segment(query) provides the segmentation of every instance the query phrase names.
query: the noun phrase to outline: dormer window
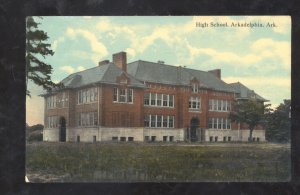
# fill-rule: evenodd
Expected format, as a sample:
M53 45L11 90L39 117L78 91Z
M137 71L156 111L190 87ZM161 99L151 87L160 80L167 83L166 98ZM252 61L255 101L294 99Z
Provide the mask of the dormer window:
M194 83L192 85L192 92L194 93L198 93L198 84Z
M123 84L127 84L127 80L125 79L123 79L119 81L121 82L119 83Z

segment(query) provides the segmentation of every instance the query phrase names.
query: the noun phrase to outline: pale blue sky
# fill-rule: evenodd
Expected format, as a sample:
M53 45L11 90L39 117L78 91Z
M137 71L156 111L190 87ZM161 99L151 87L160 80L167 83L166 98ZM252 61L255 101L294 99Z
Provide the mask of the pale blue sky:
M203 17L181 16L147 17L134 16L128 17L58 17L53 16L40 19L36 18L40 23L39 28L47 33L55 54L46 58L46 62L52 65L53 69L52 79L56 82L60 81L71 73L97 66L98 61L107 59L111 60L111 54L121 51L127 51L127 61L145 60L155 62L161 60L170 65L180 65L199 70L209 70L217 68L222 68L222 79L228 83L240 81L268 100L275 107L285 99L290 99L291 89L290 85L291 63L291 21L289 16L282 16L220 17L207 16ZM27 102L27 120L28 124L43 123L43 99L35 96ZM259 23L264 27L231 27L232 22L241 24L248 23ZM210 27L211 22L215 23L227 23L229 27ZM196 22L206 23L210 25L204 28L196 27ZM35 95L43 92L40 88L35 87L31 89ZM276 27L266 27L267 23L275 23Z

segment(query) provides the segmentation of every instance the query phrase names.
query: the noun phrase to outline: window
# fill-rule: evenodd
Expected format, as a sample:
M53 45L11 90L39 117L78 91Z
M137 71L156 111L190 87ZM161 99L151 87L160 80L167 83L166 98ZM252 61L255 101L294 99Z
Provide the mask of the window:
M144 139L144 141L149 141L149 136L145 136Z
M229 143L231 140L231 136L229 136L228 139Z
M134 141L134 137L128 137L128 141Z
M189 102L189 108L193 110L200 110L200 98L198 97L190 97Z
M225 100L221 100L211 99L209 101L209 110L212 111L219 111L223 112L230 111L230 106L231 106L229 101Z
M144 105L149 105L150 99L150 93L146 93L144 96Z
M198 84L194 84L196 83L192 84L192 91L193 93L197 93L198 91Z
M170 136L169 139L170 142L173 142L174 140L174 136Z
M213 105L214 101L211 99L209 99L209 110L213 110Z
M77 142L80 142L80 136L77 135Z
M258 143L260 140L260 138L258 136L256 140Z
M118 101L118 88L114 88L113 91L113 101L116 102Z
M120 137L120 141L126 141L126 137Z
M59 107L58 106L58 100L55 95L51 95L53 96L49 96L47 99L47 107L48 109L53 108Z
M158 106L162 106L162 94L157 94L156 105Z
M220 100L218 100L218 110L221 111L222 105L222 101Z
M211 143L213 140L213 136L209 136L211 137L209 138Z
M226 120L227 128L227 129L231 129L231 120L229 119Z
M164 116L163 119L163 127L168 127L168 116Z
M163 136L163 141L166 142L167 140L167 136Z
M213 118L213 128L216 129L217 129L217 119L215 118Z
M169 95L169 107L173 107L174 103L173 105L174 99L174 95Z
M224 136L223 139L224 142L226 142L226 136Z
M146 93L144 96L144 105L148 105L162 107L160 106L167 107L174 107L174 95L163 94L151 93Z
M214 104L213 105L213 110L217 111L218 105L217 106L218 102L217 100L213 100Z
M208 122L209 126L210 129L213 128L213 118L209 118L209 124Z
M78 104L82 104L87 103L94 102L98 100L98 96L97 87L92 87L94 88L91 88L79 90L77 94L78 94Z
M219 141L218 140L218 136L215 136L215 142Z
M144 126L146 127L150 127L150 115L145 115L144 118Z
M128 102L132 103L133 101L133 90L132 89L128 89L128 99L127 97Z
M159 115L157 117L157 127L161 127L162 125L162 117L163 116Z
M163 95L163 106L166 107L168 106L168 95L164 94Z
M209 118L209 128L220 129L231 129L230 119L224 118Z
M151 94L151 105L154 106L156 105L156 94L151 93L150 96Z
M96 112L85 112L83 113L78 113L78 126L94 126L98 125L98 113Z
M113 89L113 102L130 103L134 102L133 101L133 89L120 89L116 87L114 88Z
M95 144L96 140L96 136L93 136L93 141Z
M226 124L227 120L225 118L223 119L222 117L222 129L226 129L227 128Z
M151 140L152 142L156 141L156 136L151 136Z
M156 115L151 115L151 127L155 127L156 119Z
M223 119L221 118L216 119L218 120L218 129L222 129L222 127Z
M61 106L63 107L67 107L67 100L68 102L67 93L65 92L62 93L61 102L62 103Z
M227 101L222 101L222 111L226 111L227 109Z
M158 128L164 127L169 128L174 128L174 116L170 116L154 115L145 115L144 118L144 125L145 127Z
M81 89L78 93L78 104L81 104L83 102L82 99L82 92Z
M169 128L173 128L174 126L174 116L169 116Z
M228 101L226 107L227 105L227 111L230 111L231 109L231 103L229 102Z
M118 141L118 137L114 136L112 137L112 141Z
M49 116L48 119L48 128L57 128L58 127L59 119L58 121L58 116Z
M119 89L120 94L119 92L120 95L119 96L119 102L126 102L126 89Z

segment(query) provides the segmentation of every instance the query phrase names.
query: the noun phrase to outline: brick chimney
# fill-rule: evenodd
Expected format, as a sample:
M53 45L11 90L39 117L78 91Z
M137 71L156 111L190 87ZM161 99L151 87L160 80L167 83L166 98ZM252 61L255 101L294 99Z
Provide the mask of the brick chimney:
M207 71L211 73L216 77L220 79L221 79L221 69L215 69L213 70Z
M113 54L113 63L120 68L125 72L127 72L127 59L126 52L118 52L120 53Z

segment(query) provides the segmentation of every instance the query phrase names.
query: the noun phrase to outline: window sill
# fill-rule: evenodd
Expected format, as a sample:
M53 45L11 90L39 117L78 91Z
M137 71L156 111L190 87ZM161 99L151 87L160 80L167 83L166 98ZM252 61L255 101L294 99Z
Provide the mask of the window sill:
M202 113L202 111L200 110L193 109L189 109L189 112L193 112Z
M216 110L209 110L209 112L220 112L227 113L231 111Z
M97 126L78 126L75 128L95 128L99 126Z
M119 102L113 101L113 103L120 104L133 104L133 102Z
M92 104L99 102L97 101L93 101L95 102L82 103L79 104L78 102L77 105L81 105Z
M148 107L157 108L170 108L171 109L176 107L172 106L174 107L164 106L148 105L144 105L144 107Z
M53 108L47 108L47 110L62 109L68 108L69 107L65 107L59 108L60 107L57 107Z
M174 129L174 127L145 127L143 128L152 129Z

